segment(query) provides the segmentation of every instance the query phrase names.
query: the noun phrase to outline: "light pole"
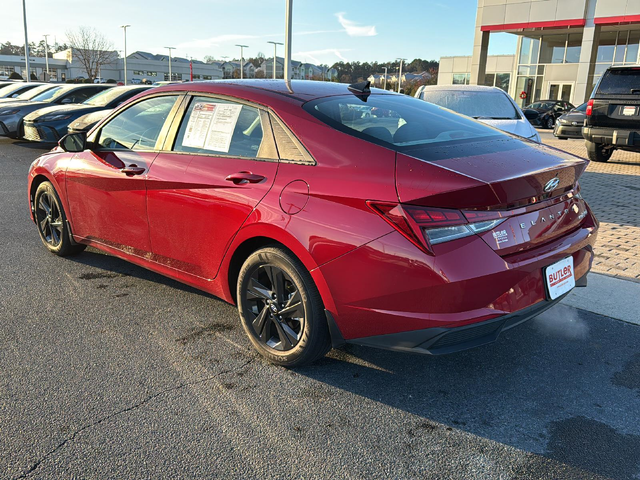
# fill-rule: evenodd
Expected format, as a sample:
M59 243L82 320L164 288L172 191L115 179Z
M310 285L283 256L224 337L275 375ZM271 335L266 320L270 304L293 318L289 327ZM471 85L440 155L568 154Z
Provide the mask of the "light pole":
M286 16L285 20L286 24L285 33L285 50L284 73L284 77L287 82L290 82L291 78L291 55L292 33L292 28L293 0L286 0Z
M234 46L240 47L241 54L240 59L240 79L243 79L243 68L244 64L243 53L243 49L248 47L247 45L243 45L237 44Z
M173 81L172 72L172 50L176 48L174 47L164 47L169 50L169 81Z
M383 89L385 89L386 91L387 81L387 75L388 67L383 67L385 72L384 75L384 84Z
M284 45L283 43L279 42L271 41L266 42L274 45L274 49L273 68L273 79L277 78L276 72L277 58L277 46L280 45Z
M402 80L402 70L404 58L397 58L397 60L400 60L399 70L398 85L398 92L399 94L401 90Z
M127 83L127 37L126 32L127 34L127 28L131 26L127 24L128 25L123 25L119 28L123 28L124 38L124 58L123 56L124 64L124 84L126 87Z
M29 54L29 49L27 29L26 3L26 0L23 0L23 15L24 23L25 45L25 59L27 75L26 81L30 83L30 77Z
M45 76L45 82L49 82L50 75L49 74L48 50L48 41L47 37L50 35L48 34L43 35L43 36L45 40L45 67L46 71Z

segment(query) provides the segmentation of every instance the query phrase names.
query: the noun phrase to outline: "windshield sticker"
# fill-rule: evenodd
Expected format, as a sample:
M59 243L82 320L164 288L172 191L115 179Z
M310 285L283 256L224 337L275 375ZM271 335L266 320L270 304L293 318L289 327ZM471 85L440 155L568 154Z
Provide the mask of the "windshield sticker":
M210 150L219 152L228 153L231 141L238 119L242 106L233 104L211 103L200 102L196 103L190 116L183 142L183 146Z

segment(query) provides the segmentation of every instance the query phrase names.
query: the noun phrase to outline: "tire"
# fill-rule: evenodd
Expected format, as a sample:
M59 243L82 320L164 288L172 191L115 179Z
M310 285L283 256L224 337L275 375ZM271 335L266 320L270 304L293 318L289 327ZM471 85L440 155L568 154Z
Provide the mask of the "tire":
M545 121L545 125L547 129L553 129L555 125L555 120L553 116L549 116Z
M604 148L604 144L599 144L588 141L586 141L587 152L589 160L597 162L608 162L613 154L614 148Z
M87 247L84 245L75 244L71 241L69 228L66 216L59 197L53 186L50 182L44 182L39 185L34 197L34 216L36 221L36 225L41 239L46 248L52 253L59 256L67 256L77 254L83 251Z
M331 348L330 335L321 297L310 275L301 262L289 252L279 247L272 246L260 249L248 257L240 270L237 286L237 300L240 319L244 329L255 349L271 363L287 367L296 367L308 364L324 356Z

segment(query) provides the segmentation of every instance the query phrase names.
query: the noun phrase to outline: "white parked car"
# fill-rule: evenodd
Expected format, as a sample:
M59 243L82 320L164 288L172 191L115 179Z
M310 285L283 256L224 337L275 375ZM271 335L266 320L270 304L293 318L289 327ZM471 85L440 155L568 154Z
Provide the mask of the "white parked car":
M421 86L416 93L415 97L471 117L481 122L502 130L537 142L541 142L539 134L527 119L522 111L509 95L501 89L494 87L470 85L438 85L434 86Z

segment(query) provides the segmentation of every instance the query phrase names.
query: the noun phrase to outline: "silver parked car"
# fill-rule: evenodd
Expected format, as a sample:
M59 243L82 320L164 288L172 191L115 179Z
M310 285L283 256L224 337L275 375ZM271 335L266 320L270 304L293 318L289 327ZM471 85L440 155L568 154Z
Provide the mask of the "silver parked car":
M471 117L481 122L510 133L535 141L540 143L540 135L527 119L522 111L509 95L501 89L496 87L469 85L438 85L434 86L421 86L414 96L423 100Z

